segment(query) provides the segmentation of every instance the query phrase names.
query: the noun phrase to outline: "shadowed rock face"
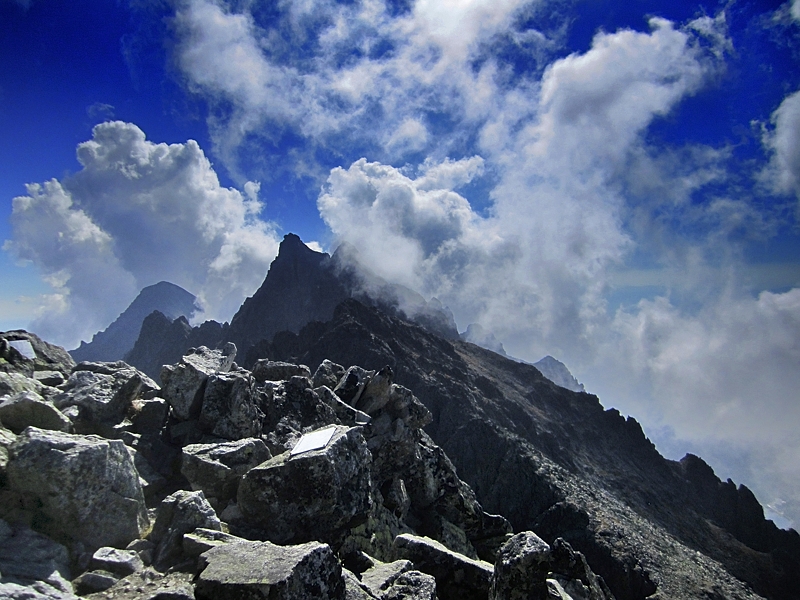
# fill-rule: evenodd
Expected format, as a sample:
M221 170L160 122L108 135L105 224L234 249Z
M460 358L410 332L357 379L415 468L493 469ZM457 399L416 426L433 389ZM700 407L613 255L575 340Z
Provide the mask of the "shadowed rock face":
M428 302L418 294L400 285L391 284L368 272L360 265L352 250L347 247L340 248L331 256L311 250L295 234L287 234L263 284L253 296L247 299L233 318L226 338L234 342L241 351L240 363L248 367L254 363L250 355L250 348L263 340L271 341L274 335L283 331L297 332L311 321L328 321L333 315L335 307L344 300L352 297L390 312L402 314L426 328L448 338L458 337L452 314L435 300Z

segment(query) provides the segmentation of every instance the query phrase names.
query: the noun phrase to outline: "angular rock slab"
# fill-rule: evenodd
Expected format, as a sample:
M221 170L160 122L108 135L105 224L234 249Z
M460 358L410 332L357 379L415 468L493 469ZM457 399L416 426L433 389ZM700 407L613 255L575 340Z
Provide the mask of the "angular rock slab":
M37 427L43 429L61 431L69 431L72 425L69 419L64 415L52 404L46 401L37 393L28 390L0 401L0 422L17 434L29 426Z
M436 581L433 576L414 570L401 574L381 597L381 600L438 600L436 588Z
M401 534L395 538L394 548L397 555L413 562L416 569L433 576L436 581L436 590L440 600L485 600L488 596L493 570L492 565L484 561L477 561L452 551L433 539L407 534Z
M183 538L184 534L193 532L197 528L209 529L218 531L222 529L221 522L201 491L190 492L183 490L179 490L164 499L159 507L155 523L149 538L156 545L154 556L153 565L160 570L165 570L179 562L183 557Z
M284 362L271 361L267 359L259 359L254 365L252 369L252 376L260 383L267 381L280 381L287 380L294 376L300 376L310 378L311 374L307 366Z
M88 596L93 600L195 600L194 591L191 581L192 575L188 573L174 572L167 574L162 574L151 568L146 568L120 580L107 590Z
M195 596L197 600L221 600L262 599L275 600L343 600L345 596L345 585L340 564L329 545L315 542L292 546L278 546L268 542L242 542L222 545L211 549L201 555L201 560L206 566L196 579Z
M335 542L344 531L366 517L372 504L370 493L371 486L370 473L371 456L360 428L336 427L329 442L322 448L293 455L288 451L250 470L243 478L239 486L238 505L247 520L263 530L269 539L277 543L298 542L316 540Z
M547 597L548 591L546 580L550 570L551 554L551 547L533 532L525 531L515 535L500 548L497 555L490 596L491 600L510 600L518 598L537 597Z
M202 490L207 498L216 498L222 506L235 497L241 477L254 467L272 458L271 453L262 440L257 438L248 438L224 443L208 444L196 444L185 446L183 450L181 473L189 480L194 490Z
M199 418L201 428L212 435L231 440L260 436L264 415L257 406L252 393L249 373L245 372L216 373L209 375L203 397Z
M122 362L115 363L80 363L59 392L52 398L57 409L64 410L72 406L78 407L80 413L79 422L83 424L83 429L96 429L97 425L113 425L120 422L131 407L132 403L143 390L151 389L156 385L146 375ZM76 427L81 430L77 422Z
M121 441L104 439L93 435L82 436L28 427L11 446L7 474L9 487L37 499L41 505L42 527L57 538L63 536L84 543L91 550L104 546L123 547L134 539L139 538L148 524L147 510L137 471L125 446Z
M69 556L66 548L43 535L23 526L13 527L0 519L0 576L3 580L0 584L0 598L25 598L28 592L28 598L36 598L37 593L44 596L73 598L73 589L70 583Z
M201 408L203 393L208 376L216 372L228 372L233 364L236 354L236 346L230 343L222 351L209 349L202 346L182 357L181 361L175 365L165 365L161 371L162 388L161 393L171 406L174 414L180 421L198 417Z

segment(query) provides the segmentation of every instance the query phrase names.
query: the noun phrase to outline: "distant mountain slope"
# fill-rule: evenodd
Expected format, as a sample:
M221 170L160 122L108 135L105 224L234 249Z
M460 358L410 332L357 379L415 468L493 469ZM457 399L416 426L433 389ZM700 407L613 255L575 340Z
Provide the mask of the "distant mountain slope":
M551 381L560 386L575 392L585 392L583 384L579 383L566 366L560 361L549 355L533 364L541 373Z
M84 342L70 353L75 361L112 361L121 360L133 347L139 335L144 319L155 310L159 311L171 321L181 316L191 318L199 308L196 303L196 297L181 287L165 281L144 288L122 314L103 331L96 333L89 343Z

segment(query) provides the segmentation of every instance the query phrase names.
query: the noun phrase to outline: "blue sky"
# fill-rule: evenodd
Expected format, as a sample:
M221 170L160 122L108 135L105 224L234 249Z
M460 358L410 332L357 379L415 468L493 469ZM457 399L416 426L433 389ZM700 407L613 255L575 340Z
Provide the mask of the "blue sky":
M329 250L348 240L376 273L440 299L453 310L461 330L474 321L495 333L511 354L533 361L548 353L562 360L607 405L637 417L662 451L675 458L690 450L708 458L719 474L749 485L784 523L800 520L800 229L800 2L717 2L513 0L321 1L191 0L113 1L0 0L0 242L0 329L25 327L69 348L108 325L144 286L167 279L200 296L207 317L228 321L243 299L258 288L285 232L295 232L314 247Z

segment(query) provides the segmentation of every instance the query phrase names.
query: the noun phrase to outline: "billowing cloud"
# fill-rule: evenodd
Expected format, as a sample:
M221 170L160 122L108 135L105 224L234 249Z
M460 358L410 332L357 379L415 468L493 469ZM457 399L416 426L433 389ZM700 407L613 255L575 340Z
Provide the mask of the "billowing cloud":
M794 194L800 201L800 90L786 97L773 114L771 118L773 129L766 131L764 137L764 144L772 154L771 162L762 174L762 178L767 185L779 193Z
M257 219L262 206L257 199L258 184L246 184L244 193L221 186L214 170L195 141L172 145L151 143L137 126L121 122L108 122L95 126L92 139L77 146L82 170L65 180L27 186L29 195L15 198L12 217L13 239L7 246L20 258L32 261L56 291L39 320L31 326L45 337L72 347L114 319L142 287L163 280L171 281L198 295L208 318L229 320L246 295L256 290L277 250L278 240L271 226Z

